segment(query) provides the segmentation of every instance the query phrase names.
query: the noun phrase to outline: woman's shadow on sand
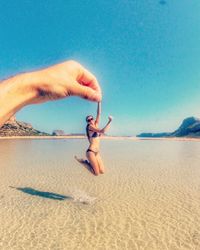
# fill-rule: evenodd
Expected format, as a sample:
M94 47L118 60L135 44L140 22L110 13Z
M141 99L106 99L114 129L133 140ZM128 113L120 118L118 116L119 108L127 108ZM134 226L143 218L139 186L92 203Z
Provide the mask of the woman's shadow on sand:
M16 187L10 186L8 187L13 188L22 192L30 195L37 196L44 198L56 200L61 200L59 201L66 200L73 200L73 197L69 196L67 196L51 192L47 192L41 191L28 187Z

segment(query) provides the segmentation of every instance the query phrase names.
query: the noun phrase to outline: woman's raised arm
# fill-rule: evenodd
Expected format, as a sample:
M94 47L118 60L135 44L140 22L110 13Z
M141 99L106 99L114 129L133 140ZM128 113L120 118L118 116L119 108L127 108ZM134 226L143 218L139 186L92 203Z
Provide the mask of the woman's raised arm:
M106 132L109 128L111 122L113 118L111 117L113 116L109 116L109 120L105 126L104 128L100 129L99 129L94 126L90 125L89 128L91 130L95 132L102 133L102 134Z
M98 102L97 109L97 114L95 122L95 125L98 126L100 121L101 109L101 102Z

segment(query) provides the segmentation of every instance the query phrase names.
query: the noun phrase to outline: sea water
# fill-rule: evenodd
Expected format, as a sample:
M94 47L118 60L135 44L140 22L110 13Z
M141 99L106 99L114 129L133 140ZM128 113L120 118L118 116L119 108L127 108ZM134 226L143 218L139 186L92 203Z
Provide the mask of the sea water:
M25 249L25 250L48 249L54 250L77 249L93 250L98 249L142 249L151 250L200 249L200 143L191 141L123 140L101 140L101 154L106 168L105 175L94 176L82 165L74 159L75 154L81 158L85 157L85 151L88 146L86 140L70 139L47 140L19 139L17 140L0 140L0 249L6 250Z

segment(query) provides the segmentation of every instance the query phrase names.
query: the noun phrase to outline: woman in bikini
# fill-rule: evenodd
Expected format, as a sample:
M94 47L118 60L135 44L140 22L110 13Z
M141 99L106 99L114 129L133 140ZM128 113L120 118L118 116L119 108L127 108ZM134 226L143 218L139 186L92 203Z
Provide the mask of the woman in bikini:
M86 155L91 166L93 170L95 175L102 174L104 173L104 165L102 160L100 156L99 150L100 138L101 134L104 134L109 127L110 124L112 120L112 117L109 117L109 121L108 122L103 129L99 129L98 127L100 119L101 109L101 103L98 103L96 120L94 119L92 115L87 116L86 119L87 124L86 129L86 133L90 144L89 147L86 152Z
M87 160L79 159L75 157L80 163L83 163L88 165L90 171L96 175L103 174L105 169L104 166L103 162L100 156L99 150L100 142L100 136L106 132L112 120L112 116L109 116L109 120L108 122L103 129L99 129L98 127L100 119L101 111L101 103L98 103L96 120L92 115L88 115L86 118L87 125L86 128L86 133L90 144L86 152L86 154L88 161Z

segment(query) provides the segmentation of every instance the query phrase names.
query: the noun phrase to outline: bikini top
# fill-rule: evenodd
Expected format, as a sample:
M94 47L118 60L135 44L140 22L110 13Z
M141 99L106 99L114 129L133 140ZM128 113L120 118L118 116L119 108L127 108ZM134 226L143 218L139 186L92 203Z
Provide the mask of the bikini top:
M98 132L93 132L93 131L89 129L89 123L86 128L86 133L89 141L91 137L92 138L95 138L100 136ZM92 131L93 133L92 134L88 131Z

